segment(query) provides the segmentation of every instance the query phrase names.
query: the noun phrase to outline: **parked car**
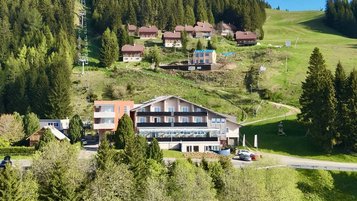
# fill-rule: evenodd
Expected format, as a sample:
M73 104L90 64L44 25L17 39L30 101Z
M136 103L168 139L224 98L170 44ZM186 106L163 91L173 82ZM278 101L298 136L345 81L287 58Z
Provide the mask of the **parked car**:
M254 154L247 150L239 150L237 156L238 154L239 159L242 160L247 161L251 161L252 159L252 155L254 155Z

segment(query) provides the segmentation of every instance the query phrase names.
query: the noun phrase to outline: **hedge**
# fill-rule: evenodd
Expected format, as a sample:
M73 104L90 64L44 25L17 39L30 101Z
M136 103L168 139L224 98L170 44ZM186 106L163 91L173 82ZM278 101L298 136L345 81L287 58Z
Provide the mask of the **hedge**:
M8 155L13 156L20 156L18 155L24 156L28 156L34 154L36 150L35 149L34 147L7 147L3 148L0 148L0 156L4 156Z

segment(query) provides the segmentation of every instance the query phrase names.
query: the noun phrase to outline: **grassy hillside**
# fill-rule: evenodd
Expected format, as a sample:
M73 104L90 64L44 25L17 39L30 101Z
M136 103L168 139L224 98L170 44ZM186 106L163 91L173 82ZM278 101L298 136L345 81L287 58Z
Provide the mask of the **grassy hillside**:
M315 47L319 47L324 56L329 69L334 70L340 60L348 73L355 67L357 67L357 40L344 37L337 32L324 25L323 20L324 12L316 11L292 12L272 10L267 10L267 20L264 27L265 33L265 39L260 42L264 45L283 46L288 39L293 43L291 48L282 47L274 49L275 55L279 55L279 62L267 64L268 70L263 79L262 83L263 85L276 91L280 91L284 96L285 101L298 105L297 101L299 96L301 83L305 78L310 55ZM286 73L286 56L288 59L288 70Z

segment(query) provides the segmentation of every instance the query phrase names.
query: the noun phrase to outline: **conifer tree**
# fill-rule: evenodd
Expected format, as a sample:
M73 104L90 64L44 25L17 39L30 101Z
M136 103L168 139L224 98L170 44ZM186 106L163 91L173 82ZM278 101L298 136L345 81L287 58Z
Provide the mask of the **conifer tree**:
M346 119L344 118L346 114L345 113L347 108L345 107L346 101L346 85L347 80L344 69L341 63L342 62L338 62L336 70L335 73L334 88L335 86L336 99L337 103L336 107L336 111L337 115L340 118L336 118L337 134L337 135L340 139L338 140L344 139L345 131L344 132L345 128Z
M38 115L39 118L45 118L46 116L49 112L47 112L49 109L48 99L49 87L49 81L44 69L40 69L39 72L36 82L33 87L31 91L30 99L32 100L31 108L34 113Z
M346 141L345 139L346 149L349 151L357 151L357 98L357 71L353 70L350 74L348 78L346 90L347 92L347 106L346 110L348 115L348 117L345 124L346 130Z
M53 134L50 129L45 129L44 133L43 134L40 138L39 143L38 143L36 148L39 150L40 150L44 147L49 143L56 140L55 136Z
M115 147L118 149L124 149L126 146L126 144L133 142L135 137L134 132L133 123L130 117L126 114L125 113L119 121L117 129L115 133L114 140L115 138Z
M207 10L206 5L204 0L195 0L195 15L197 20L200 21L206 21L208 20L207 15Z
M163 153L156 138L154 138L149 146L148 151L148 158L152 159L158 162L158 163L162 163L163 159Z
M182 46L182 51L185 55L187 53L187 49L188 39L187 33L188 32L185 31L181 32Z
M60 53L54 55L51 65L48 70L49 85L48 100L48 109L45 115L48 118L59 119L63 119L68 117L72 112L70 93L71 81L70 82L71 68L71 62L68 54Z
M100 59L101 65L106 67L110 67L119 57L119 47L116 35L114 32L112 32L108 27L104 33L103 32L101 44Z
M177 25L181 25L184 24L185 14L185 13L183 5L183 1L181 0L176 0L175 5L174 3L176 11L175 18L177 19L175 20Z
M129 1L128 16L128 23L132 24L133 25L137 25L137 20L136 15L137 17L136 13L135 9L134 9L132 1Z
M114 155L113 149L111 147L106 135L101 141L99 146L97 156L96 154L96 159L97 169L106 170L109 163L113 161Z
M196 46L196 50L203 50L204 48L202 43L200 39L199 39Z
M80 141L83 136L83 123L79 115L75 114L70 120L69 127L68 133L69 131L69 137L71 141L72 145L73 144Z
M195 24L195 16L194 12L193 7L189 6L191 5L186 5L185 8L185 19L184 23L187 25L191 25L191 26Z
M32 113L28 113L24 116L23 121L24 129L25 133L25 137L27 137L34 133L36 131L40 128L40 123L38 118L37 115L31 112Z
M1 200L5 200L28 201L34 201L38 200L38 192L37 194L38 187L35 180L32 177L29 173L21 174L21 171L9 165L4 169L0 169L0 198Z
M310 125L312 135L316 141L325 151L330 152L336 143L336 127L335 123L336 115L336 102L335 91L333 83L333 77L330 71L326 69L326 66L323 57L318 48L315 48L310 58L310 64L308 68L308 73L306 80L302 85L303 92L300 98L301 110L301 114L299 114L299 118L304 122Z

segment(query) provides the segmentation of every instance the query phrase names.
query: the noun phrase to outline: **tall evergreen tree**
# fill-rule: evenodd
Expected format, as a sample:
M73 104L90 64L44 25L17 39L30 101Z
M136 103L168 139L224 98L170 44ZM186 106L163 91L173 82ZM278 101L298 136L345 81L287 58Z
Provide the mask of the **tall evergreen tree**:
M124 149L128 143L133 143L135 137L133 123L130 117L126 114L125 113L119 121L117 129L115 133L114 140L115 138L115 147L118 149Z
M99 146L97 156L96 154L96 159L97 169L106 170L111 162L113 162L114 154L113 150L110 145L109 140L108 142L107 136L104 136L104 137L101 141Z
M35 132L40 128L40 123L39 119L36 114L32 113L28 113L24 116L23 121L24 129L25 133L25 137L27 137L34 133Z
M80 141L83 136L84 138L83 131L83 123L79 115L75 114L70 120L68 134L69 132L69 137L70 139L72 144L76 143Z
M158 162L158 163L162 163L163 159L163 153L156 138L154 138L148 148L148 158L152 159Z
M71 62L68 55L59 53L61 54L55 54L52 61L51 65L48 70L49 85L48 100L48 109L45 115L48 118L59 119L63 119L68 117L72 113L72 109L70 95L71 82L70 78L71 72Z
M318 144L322 146L325 151L330 152L336 143L336 124L335 126L336 113L335 109L336 105L336 100L333 82L333 77L330 71L327 70L323 57L318 48L315 48L310 58L306 81L302 85L303 92L299 100L302 107L299 116L300 120L310 125L312 135Z
M336 70L335 73L334 88L335 86L336 99L337 103L336 108L337 116L336 121L337 131L337 135L340 139L340 140L345 138L345 127L344 123L346 122L345 115L346 109L347 109L344 104L346 104L346 84L347 80L344 69L341 63L342 62L338 62Z
M103 32L102 38L100 55L100 59L101 65L108 67L112 65L119 57L119 47L116 35L114 32L112 32L108 27L104 33Z
M196 46L196 50L203 50L204 48L201 40L199 39Z
M192 7L188 5L186 5L185 8L185 19L184 23L187 25L194 25L195 21L195 16L194 12L193 7Z
M206 4L204 0L195 0L195 12L196 20L201 21L206 21L208 20L207 13L207 9Z
M348 117L345 124L346 130L346 138L345 142L346 148L349 151L357 151L357 98L357 71L353 70L348 78L346 90L347 92L347 106L346 110L348 115Z

